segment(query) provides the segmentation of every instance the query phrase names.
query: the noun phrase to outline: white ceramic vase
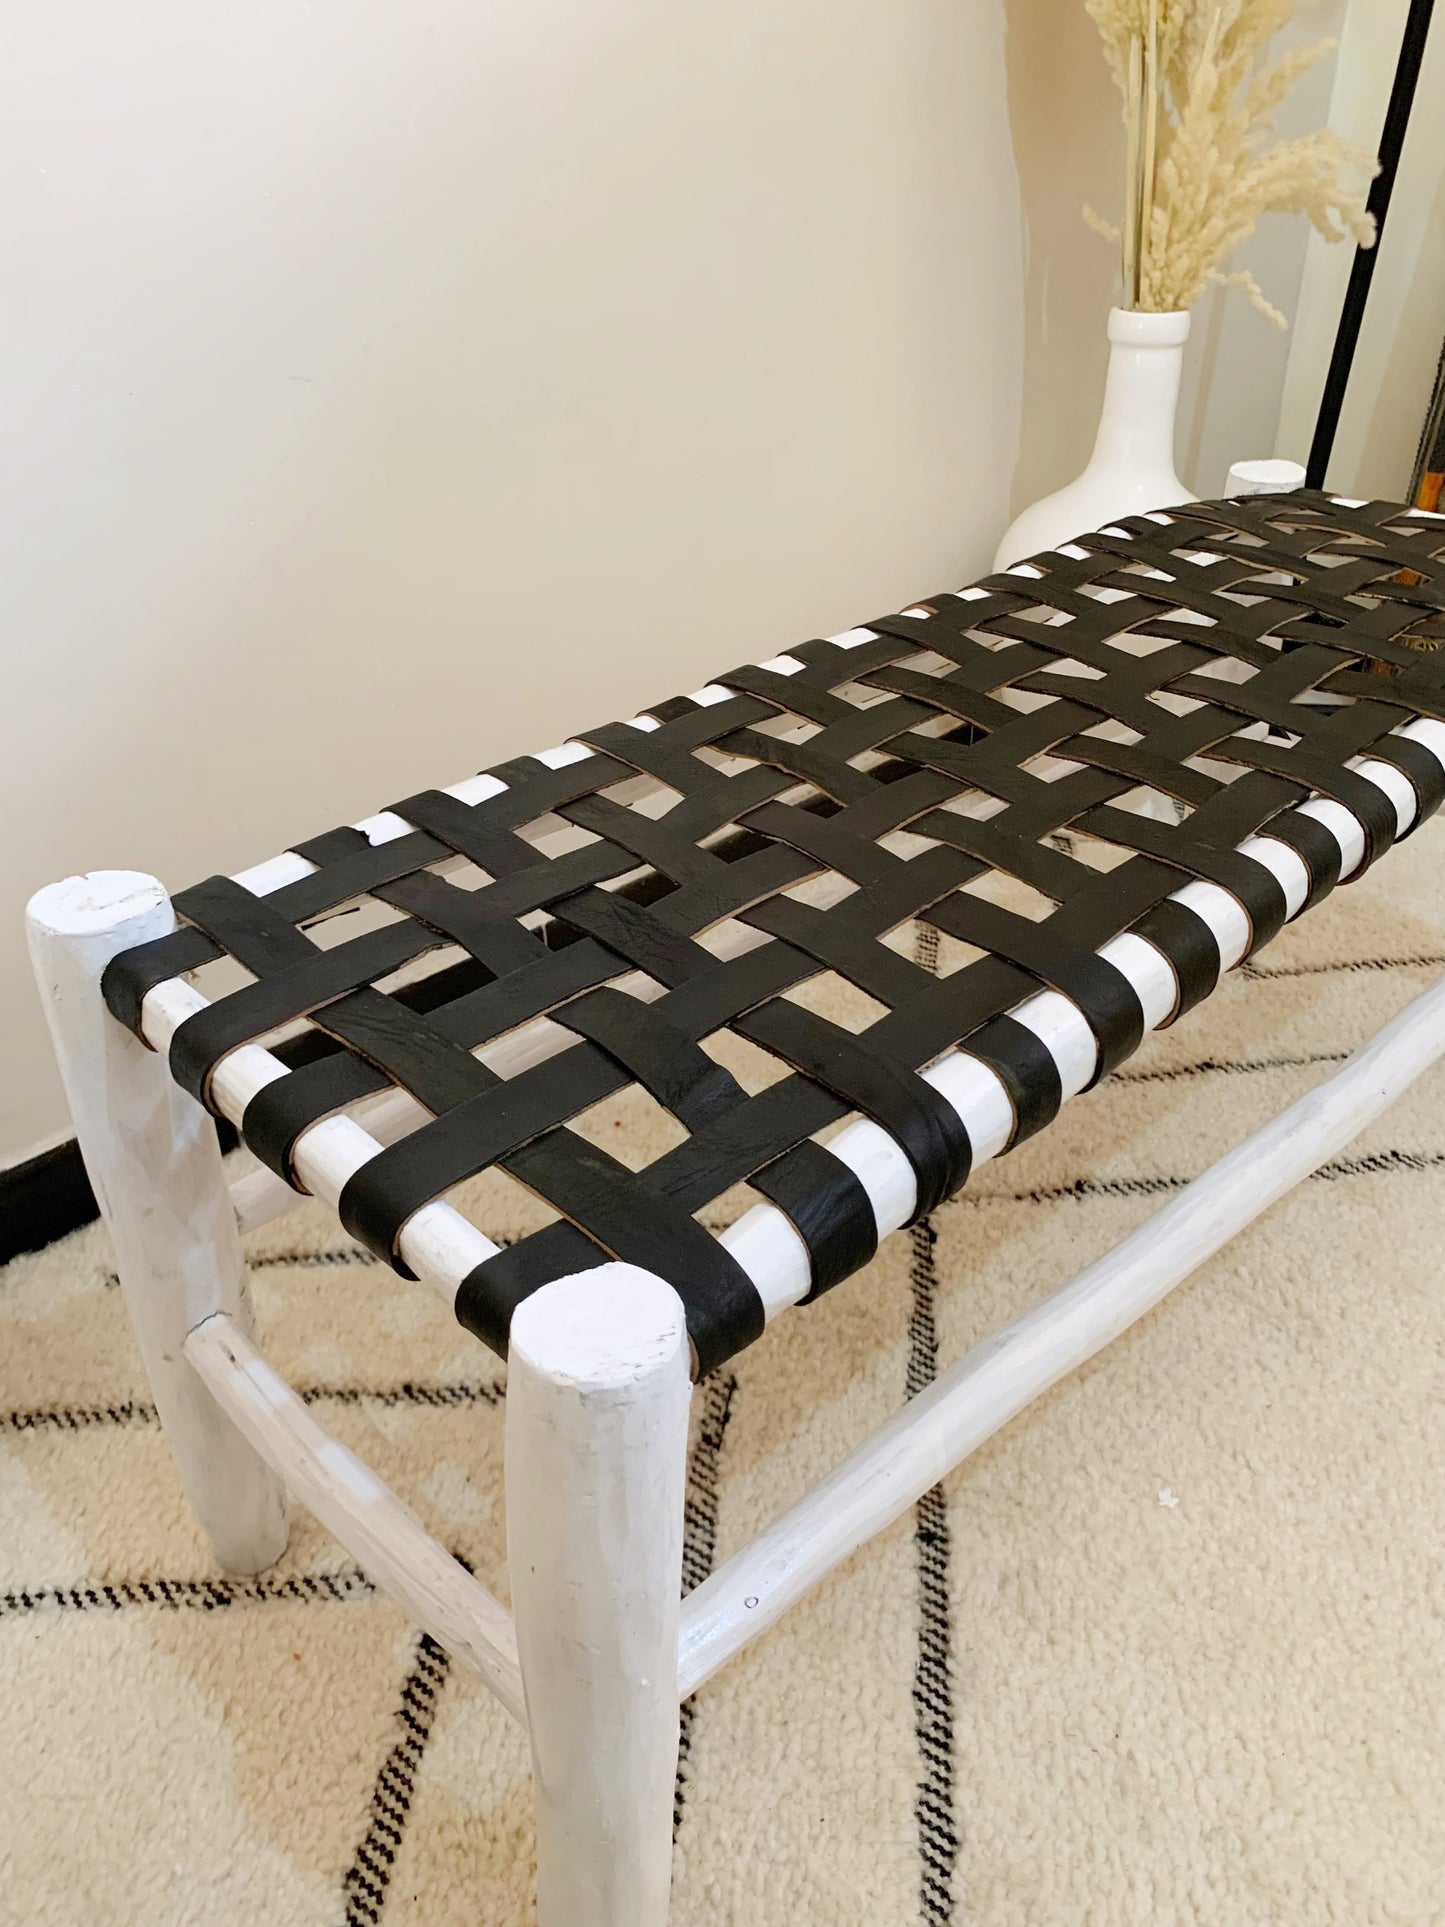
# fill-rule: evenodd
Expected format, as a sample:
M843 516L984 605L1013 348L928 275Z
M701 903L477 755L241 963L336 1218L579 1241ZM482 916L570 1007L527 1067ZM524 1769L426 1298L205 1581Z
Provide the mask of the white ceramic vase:
M1107 331L1112 345L1102 411L1093 453L1086 469L1074 481L1024 510L1009 527L996 553L994 569L1002 569L1123 517L1196 500L1175 475L1173 455L1176 411L1184 344L1190 332L1190 312L1154 313L1111 309Z

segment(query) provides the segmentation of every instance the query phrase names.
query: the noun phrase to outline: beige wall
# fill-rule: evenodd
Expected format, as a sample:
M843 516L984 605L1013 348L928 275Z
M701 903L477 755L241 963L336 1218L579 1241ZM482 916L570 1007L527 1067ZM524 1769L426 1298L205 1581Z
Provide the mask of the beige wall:
M0 174L11 324L5 361L6 845L0 860L0 1004L7 1033L0 1150L16 1155L64 1123L20 950L20 908L29 890L76 867L141 866L177 885L638 705L981 568L1004 519L1019 415L1019 216L1005 112L1000 12L979 0L432 0L249 0L245 7L57 0L13 22L0 75Z
M109 864L148 868L176 886L582 726L984 568L1013 503L1064 480L1088 451L1112 264L1077 221L1083 194L1112 206L1116 110L1077 0L438 0L250 0L246 7L58 0L14 17L0 69L0 229L5 235L4 784L8 838L0 856L1 1157L24 1154L65 1124L18 937L24 896L56 874ZM1246 335L1215 353L1206 389L1248 415L1198 467L1216 487L1227 455L1269 447L1279 387Z

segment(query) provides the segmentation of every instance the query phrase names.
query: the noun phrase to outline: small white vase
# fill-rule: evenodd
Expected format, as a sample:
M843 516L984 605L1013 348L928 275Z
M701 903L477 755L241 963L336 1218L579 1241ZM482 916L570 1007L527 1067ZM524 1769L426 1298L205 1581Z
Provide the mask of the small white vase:
M1156 313L1111 309L1107 331L1112 344L1104 400L1094 449L1088 466L1077 479L1023 511L1006 531L995 558L996 571L1127 516L1195 500L1175 474L1173 456L1176 411L1184 344L1190 332L1190 312Z

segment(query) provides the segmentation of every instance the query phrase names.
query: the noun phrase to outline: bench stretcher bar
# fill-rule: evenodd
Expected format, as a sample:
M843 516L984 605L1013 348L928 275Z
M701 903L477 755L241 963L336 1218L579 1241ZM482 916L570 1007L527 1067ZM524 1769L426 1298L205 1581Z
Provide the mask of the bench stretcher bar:
M314 1416L310 1409L223 1312L195 1325L185 1340L186 1357L226 1413L257 1452L352 1555L368 1576L446 1649L476 1672L513 1716L525 1723L522 1683L512 1616L423 1526L401 1499Z
M1323 1082L1203 1173L1131 1236L1037 1306L986 1338L770 1527L705 1580L684 1602L678 1681L684 1699L855 1551L887 1526L1021 1410L1115 1339L1262 1212L1337 1153L1445 1052L1445 987L1443 981L1421 995Z
M682 1602L677 1692L685 1699L1026 1406L1129 1328L1257 1216L1342 1149L1445 1052L1445 980L1417 998L1331 1076L1207 1170L1130 1237L1032 1309L982 1341L762 1534L730 1559ZM398 1497L328 1431L223 1312L194 1326L185 1343L186 1358L258 1453L408 1614L475 1671L519 1721L527 1721L512 1615L427 1532Z

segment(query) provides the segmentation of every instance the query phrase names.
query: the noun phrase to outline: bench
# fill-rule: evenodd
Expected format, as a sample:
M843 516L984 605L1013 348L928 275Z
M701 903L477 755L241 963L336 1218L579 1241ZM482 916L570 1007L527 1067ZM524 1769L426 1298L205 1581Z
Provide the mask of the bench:
M177 893L136 872L100 872L42 889L28 908L31 949L70 1104L156 1401L185 1488L225 1567L252 1574L285 1548L285 1493L294 1493L425 1629L474 1669L530 1734L537 1800L542 1927L656 1927L666 1919L679 1703L1032 1399L1109 1342L1256 1215L1333 1154L1445 1049L1445 987L1429 991L1321 1085L1188 1187L1124 1244L958 1362L752 1544L681 1598L687 1413L695 1383L870 1261L880 1239L920 1219L1211 993L1221 978L1427 820L1445 795L1445 518L1301 490L1135 517L961 590L721 675L702 689L295 844L257 867ZM508 1611L265 1362L250 1315L241 1237L307 1195L324 1199L359 1244L438 1294L474 1336L506 1359ZM458 1184L497 1169L548 1207L543 1227L503 1247L448 1201ZM667 1149L637 1170L587 1131L587 1111L633 1085L665 1115ZM855 1028L818 1015L809 988L842 980L854 995ZM237 1127L255 1167L229 1181L210 1113Z

